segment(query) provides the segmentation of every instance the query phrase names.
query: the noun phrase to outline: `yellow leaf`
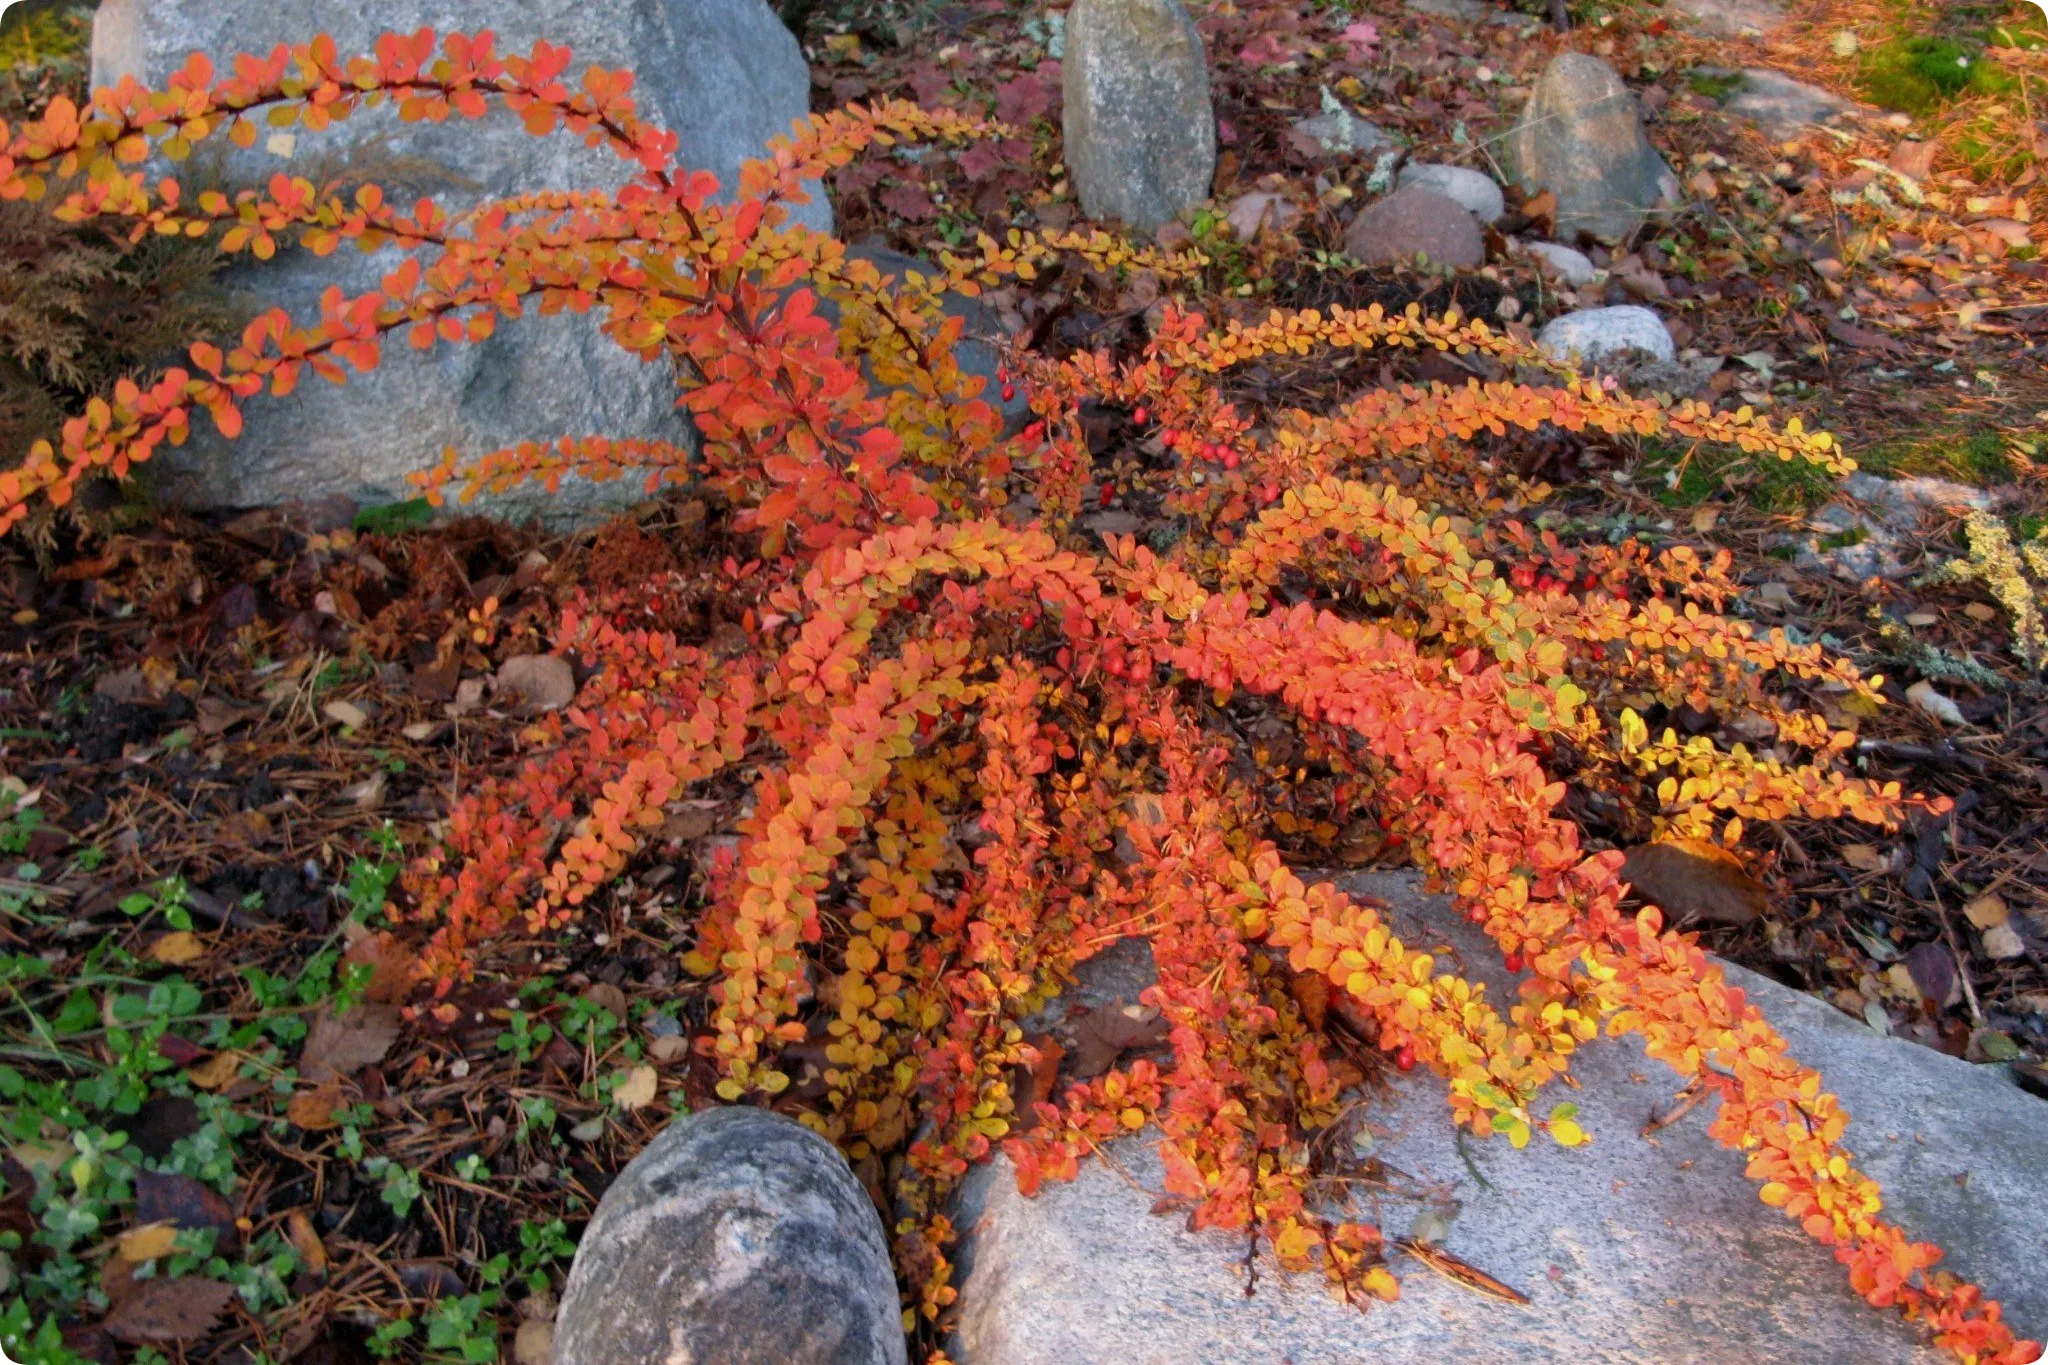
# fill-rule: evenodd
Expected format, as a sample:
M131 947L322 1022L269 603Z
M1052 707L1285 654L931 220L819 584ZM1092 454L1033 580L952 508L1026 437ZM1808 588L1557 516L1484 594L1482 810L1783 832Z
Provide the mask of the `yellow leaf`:
M176 1226L168 1222L159 1222L132 1229L120 1236L117 1246L119 1258L129 1263L137 1265L169 1255L173 1249L176 1235Z
M1969 901L1964 907L1964 913L1972 925L1980 930L1987 930L2006 923L2009 917L2009 910L2001 897L1994 892L1988 892Z
M182 965L196 960L204 955L204 945L194 933L183 931L177 931L165 935L155 941L147 952L151 960L168 965Z
M1551 1136L1559 1145L1569 1148L1581 1145L1588 1139L1584 1131L1574 1120L1554 1120L1550 1126Z
M203 1090L216 1091L223 1089L236 1079L241 1059L238 1052L224 1051L187 1069L186 1075L193 1085Z

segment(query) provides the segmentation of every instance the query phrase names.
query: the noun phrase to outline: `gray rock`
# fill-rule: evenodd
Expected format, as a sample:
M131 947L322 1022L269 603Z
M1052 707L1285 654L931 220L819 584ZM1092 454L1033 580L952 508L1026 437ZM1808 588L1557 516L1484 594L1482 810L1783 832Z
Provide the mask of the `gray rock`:
M1471 23L1483 22L1496 8L1482 0L1405 0L1405 7L1414 12Z
M1859 106L1821 87L1800 82L1778 71L1749 67L1741 72L1744 84L1723 102L1724 109L1756 123L1767 136L1780 140L1794 136L1804 127L1823 124L1854 111Z
M1636 304L1576 311L1555 318L1538 333L1537 344L1543 353L1558 361L1593 369L1610 370L1623 369L1646 362L1668 364L1676 361L1676 348L1665 325L1655 312Z
M1768 0L1670 0L1672 7L1684 16L1689 26L1714 37L1731 38L1768 35L1783 27L1788 18L1784 9Z
M1417 1070L1367 1098L1363 1142L1400 1177L1361 1201L1391 1236L1405 1235L1422 1214L1449 1222L1443 1249L1528 1295L1525 1309L1482 1298L1394 1254L1402 1299L1363 1313L1334 1301L1319 1281L1261 1270L1247 1295L1244 1238L1148 1213L1161 1179L1153 1133L1114 1145L1115 1168L1091 1161L1077 1181L1022 1200L1003 1161L971 1175L955 1225L969 1229L954 1359L965 1365L1352 1365L1432 1365L1459 1359L1506 1365L1933 1365L1946 1359L1915 1326L1861 1303L1829 1251L1758 1200L1741 1158L1707 1136L1711 1102L1646 1140L1637 1135L1648 1115L1671 1109L1677 1080L1632 1039L1589 1043L1573 1067L1584 1088L1553 1096L1575 1101L1594 1142L1576 1150L1454 1138L1440 1080ZM1873 1031L1821 1002L1732 966L1730 982L1746 989L1853 1112L1850 1143L1907 1229L1949 1248L1943 1265L1987 1285L2023 1335L2039 1336L2048 1321L2048 1280L2037 1273L2045 1244L2036 1211L2048 1202L2048 1110L2015 1086L2006 1068L1976 1067ZM1495 1002L1514 999L1497 950L1439 899L1420 894L1412 873L1346 877L1342 885L1389 900L1397 930L1485 982Z
M1462 205L1432 190L1414 186L1402 188L1362 209L1348 226L1344 239L1345 254L1366 265L1411 262L1421 253L1431 265L1455 268L1476 268L1485 262L1485 241L1477 221Z
M1888 522L1904 529L1915 529L1921 512L1931 510L1958 511L1972 509L1983 510L1992 507L1993 497L1985 490L1943 479L1921 476L1892 480L1862 470L1847 476L1843 486L1848 496L1877 507Z
M1293 122L1292 129L1310 139L1324 152L1336 155L1375 152L1399 146L1398 139L1375 123L1339 108Z
M1826 572L1848 583L1860 583L1872 577L1895 581L1907 575L1908 542L1918 530L1923 514L1934 511L1948 515L1993 506L1993 497L1984 490L1936 478L1920 477L1892 480L1858 470L1843 481L1843 497L1820 508L1809 518L1804 534L1789 536L1779 543L1796 548L1795 565L1803 569Z
M1272 191L1251 191L1237 197L1229 206L1225 219L1237 240L1249 242L1255 239L1262 229L1270 229L1279 234L1289 233L1302 216L1302 211L1285 194Z
M486 344L414 352L401 338L385 347L381 367L338 388L309 374L289 398L260 397L247 404L245 434L227 443L201 418L194 441L151 462L162 493L193 504L246 506L341 494L369 504L412 497L405 475L436 462L446 446L473 457L522 441L584 435L690 441L668 364L645 364L600 335L594 319L563 316L514 320ZM764 0L624 0L602 5L556 0L480 8L450 0L409 0L380 4L276 0L263 4L193 0L104 0L95 22L92 79L97 86L130 74L158 86L197 49L225 68L228 57L330 32L345 55L363 52L386 30L494 28L502 51L525 52L539 38L573 48L572 77L590 62L637 72L634 95L644 116L680 133L679 162L733 184L739 164L808 112L808 68L795 41ZM533 138L502 108L478 122L402 123L388 107L361 112L327 130L267 138L246 152L196 157L187 174L257 184L279 170L319 180L340 168L385 186L400 203L425 194L449 210L533 189L615 187L627 178L622 161L569 133ZM241 257L226 282L261 306L280 305L300 320L317 319L319 294L333 282L351 294L370 291L402 257L391 250L366 257L348 248L322 260L292 249L265 264ZM553 498L536 489L497 503L496 511L566 523L640 499L640 479L568 488ZM830 229L830 207L819 193L798 215L815 228Z
M1207 199L1216 167L1216 129L1204 43L1180 0L1076 0L1067 13L1064 63L1064 159L1084 211L1097 219L1116 219L1148 234Z
M1598 276L1599 270L1588 256L1572 248L1549 242L1520 242L1518 250L1537 259L1546 273L1553 275L1575 289L1593 283Z
M1530 194L1549 188L1559 199L1555 225L1564 237L1584 230L1604 239L1619 240L1635 232L1653 211L1680 198L1678 181L1646 136L1636 98L1606 63L1588 54L1565 52L1551 60L1540 77L1507 143L1517 181Z
M832 1145L790 1119L753 1108L725 1108L680 1118L619 1173L584 1232L566 1283L556 1326L554 1365L904 1365L906 1357L897 1292L882 1223L865 1190Z
M1410 11L1467 23L1485 23L1494 25L1533 28L1543 23L1536 16L1481 0L1405 0L1405 7Z
M1029 403L1021 388L1013 388L1013 397L1005 401L1001 395L1001 343L1005 330L984 301L948 292L941 303L947 315L962 318L964 331L954 354L964 373L985 379L980 398L996 406L1003 417L1007 434L1013 434L1032 419ZM848 255L872 261L887 281L901 281L909 270L931 276L937 267L876 242L863 242L849 248ZM837 306L828 300L820 300L819 313L836 326L839 318Z
M1496 223L1505 214L1505 202L1501 189L1490 176L1473 168L1433 163L1411 163L1400 170L1396 183L1403 188L1413 185L1436 192L1462 205L1483 224Z

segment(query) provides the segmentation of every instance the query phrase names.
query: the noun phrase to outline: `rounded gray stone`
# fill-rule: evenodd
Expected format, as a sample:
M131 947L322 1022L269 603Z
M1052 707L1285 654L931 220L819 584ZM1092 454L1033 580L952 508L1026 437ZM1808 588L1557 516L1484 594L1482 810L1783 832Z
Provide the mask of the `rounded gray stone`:
M1431 189L1409 185L1363 208L1348 226L1344 240L1345 253L1365 265L1407 263L1421 253L1431 265L1456 268L1475 268L1485 263L1485 240L1477 220L1463 205Z
M1627 305L1576 311L1553 319L1537 336L1537 348L1555 360L1588 368L1608 369L1646 362L1668 364L1676 360L1676 350L1668 329L1655 312L1641 306Z
M579 1243L557 1317L554 1365L906 1365L897 1291L880 1217L843 1158L827 1141L791 1120L757 1108L711 1109L676 1121L624 1169L606 1192Z
M1064 160L1084 212L1094 219L1116 219L1147 235L1208 198L1216 166L1216 125L1203 40L1180 0L1077 0L1066 14L1063 68Z
M1550 242L1524 242L1517 245L1519 251L1536 259L1547 272L1554 275L1574 289L1594 282L1598 272L1591 259L1575 249Z
M1486 173L1467 167L1429 163L1411 163L1401 169L1396 181L1400 187L1417 186L1439 193L1463 206L1482 223L1493 224L1505 214L1505 201L1500 187Z
M203 416L185 447L165 450L145 469L160 494L189 505L243 507L341 495L367 505L413 497L406 475L436 463L447 446L468 459L525 441L592 435L692 443L670 362L645 363L601 335L596 315L540 317L531 305L527 316L503 322L489 342L413 351L402 335L386 341L378 369L337 386L307 373L291 396L252 398L241 437L224 441ZM102 0L95 19L91 79L97 88L129 75L158 87L197 50L226 72L231 57L331 33L344 57L367 52L383 32L495 30L498 51L524 54L540 39L572 49L569 81L591 64L635 72L632 96L642 117L678 134L677 164L714 173L729 190L741 165L809 112L809 69L795 40L764 0L523 0L519 5L418 0ZM628 163L566 131L534 138L501 106L480 120L404 123L387 103L320 130L263 131L254 148L233 152L215 137L175 173L195 184L218 175L230 186L263 184L275 173L379 183L400 206L427 195L450 212L527 191L615 188L630 178ZM352 296L372 291L405 257L391 248L367 256L347 245L324 259L293 247L267 262L238 257L223 281L255 307L281 306L301 325L318 319L320 293L333 283ZM644 497L642 478L572 484L555 496L533 487L484 504L500 514L566 524L596 519ZM819 186L794 216L815 229L830 230L831 212Z
M1645 134L1636 98L1606 62L1584 53L1565 52L1545 66L1507 143L1517 180L1530 195L1549 188L1557 197L1556 226L1565 239L1582 230L1612 241L1630 236L1660 206L1678 200L1679 183Z

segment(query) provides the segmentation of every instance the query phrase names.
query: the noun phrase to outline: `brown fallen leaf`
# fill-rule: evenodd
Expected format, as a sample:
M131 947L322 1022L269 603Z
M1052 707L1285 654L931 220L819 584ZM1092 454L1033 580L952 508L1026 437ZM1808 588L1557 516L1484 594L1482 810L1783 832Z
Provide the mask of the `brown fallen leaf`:
M216 1234L215 1249L224 1253L239 1245L240 1235L233 1209L222 1195L193 1177L179 1174L143 1171L136 1175L134 1216L139 1224L164 1223L179 1229L196 1230L210 1229Z
M1039 1123L1034 1105L1055 1102L1059 1075L1067 1051L1052 1035L1033 1035L1026 1040L1036 1053L1036 1059L1029 1069L1024 1094L1020 1095L1016 1108L1018 1116L1015 1126L1018 1132L1028 1131Z
M1903 356L1911 354L1910 348L1893 338L1885 334L1836 320L1829 325L1828 331L1830 338L1856 349L1891 356Z
M1673 924L1695 921L1725 925L1743 925L1755 919L1768 908L1768 891L1747 872L1737 856L1709 841L1693 839L1673 839L1639 846L1628 851L1621 873L1641 899L1661 907Z
M225 1088L237 1078L242 1057L238 1052L224 1051L187 1068L186 1077L195 1087L208 1092L216 1092Z
M376 1004L395 1004L409 997L413 988L416 955L390 931L379 931L359 938L348 947L342 958L342 968L367 966L370 972L363 999Z
M260 708L238 705L217 697L204 696L195 703L195 719L198 730L203 736L216 737L240 724L264 714Z
M103 1323L106 1331L118 1340L131 1345L186 1345L206 1335L237 1295L233 1287L221 1281L190 1275L141 1281L114 1309Z
M1973 926L1981 930L1988 930L1996 926L2003 925L2008 921L2010 912L2004 900L1994 892L1988 892L1974 898L1963 906L1965 916Z
M1963 992L1953 953L1943 944L1927 942L1915 946L1906 953L1903 965L1922 999L1943 1012L1961 1003Z
M1887 856L1875 846L1863 844L1848 844L1841 849L1843 860L1858 871L1879 872L1885 870L1889 863Z
M1075 1047L1067 1056L1068 1079L1087 1080L1108 1072L1124 1052L1156 1046L1166 1040L1169 1028L1158 1010L1138 1005L1109 1005L1080 1016L1074 1024Z
M1329 1005L1330 984L1326 976L1316 971L1294 972L1289 980L1289 992L1302 1014L1303 1019L1313 1031L1321 1032L1324 1028Z
M400 1021L399 1012L391 1005L363 1004L339 1016L325 1010L319 1011L310 1027L300 1059L299 1074L316 1083L339 1078L382 1060L398 1036Z
M287 1237L306 1269L315 1274L324 1274L328 1264L328 1257L323 1242L303 1209L292 1209L286 1216Z
M291 1098L287 1106L286 1116L289 1122L308 1132L326 1131L338 1127L340 1122L335 1113L345 1104L338 1082L331 1080L311 1089L298 1091Z

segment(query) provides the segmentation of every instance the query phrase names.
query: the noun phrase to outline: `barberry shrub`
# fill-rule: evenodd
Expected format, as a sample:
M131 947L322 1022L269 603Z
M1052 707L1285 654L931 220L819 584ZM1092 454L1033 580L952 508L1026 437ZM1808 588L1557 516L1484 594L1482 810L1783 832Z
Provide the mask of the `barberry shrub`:
M705 783L752 787L736 851L712 862L685 965L709 984L699 1046L726 1101L791 1104L855 1158L901 1150L895 1235L910 1317L933 1340L952 1300L946 1196L970 1165L1002 1149L1026 1189L1069 1175L1104 1142L1156 1126L1168 1194L1203 1225L1250 1230L1287 1270L1321 1273L1349 1301L1394 1297L1381 1231L1318 1189L1312 1143L1355 1078L1323 1029L1334 1013L1396 1059L1442 1073L1454 1123L1517 1145L1590 1138L1544 1091L1599 1034L1629 1034L1720 1104L1711 1131L1743 1156L1763 1198L1833 1249L1861 1295L1921 1322L1961 1360L2019 1365L2036 1357L1977 1288L1935 1268L1941 1252L1882 1220L1879 1190L1851 1164L1842 1108L1707 954L1652 907L1625 913L1618 851L1589 851L1566 803L1632 835L1711 838L1738 849L1750 824L1804 814L1895 825L1917 799L1841 771L1850 740L1811 706L1819 692L1879 696L1849 663L1719 614L1735 587L1726 555L1564 542L1519 520L1547 491L1493 465L1484 443L1514 427L1682 437L1847 471L1827 435L1582 379L1478 321L1331 309L1220 327L1169 306L1140 353L1013 357L1037 419L1014 436L955 356L961 325L939 303L1068 258L1173 280L1201 263L1095 235L1011 233L887 287L873 267L787 217L804 184L870 146L989 133L969 118L892 103L812 117L742 172L733 198L673 161L674 138L637 119L628 75L591 69L570 85L566 50L500 55L491 36L416 33L344 59L328 39L235 61L225 77L198 55L159 93L127 83L1 135L0 198L42 198L59 184L58 216L214 241L225 252L396 247L404 261L365 297L329 293L316 320L259 315L232 351L192 347L190 368L120 385L0 480L0 523L186 438L199 410L231 437L249 399L376 365L382 346L474 342L528 309L595 313L618 345L676 368L700 450L579 435L442 465L419 476L433 498L574 476L708 485L760 552L706 573L747 612L747 644L712 648L660 627L663 594L704 586L666 579L564 609L557 646L591 671L574 706L536 721L525 765L470 788L406 878L400 914L432 934L422 960L437 993L488 965L493 935L560 928L635 866L672 805ZM359 189L348 202L279 174L263 192L185 196L141 167L218 134L247 146L258 125L319 127L383 103L407 119L478 118L498 102L531 129L612 147L632 171L623 190L530 195L455 215ZM1291 871L1325 828L1367 816L1500 945L1520 992L1498 1003L1396 937L1373 905ZM1093 952L1134 935L1151 941L1171 1055L1040 1094L1048 1052L1022 1025ZM1334 412L1247 411L1229 393L1247 362L1280 366L1341 349L1454 353L1523 379L1381 388ZM1777 735L1764 752L1655 732L1646 717L1682 707L1753 712ZM1081 536L1078 515L1116 493L1154 500L1180 533L1170 545ZM1082 405L1119 415L1146 459L1104 465L1083 433Z

